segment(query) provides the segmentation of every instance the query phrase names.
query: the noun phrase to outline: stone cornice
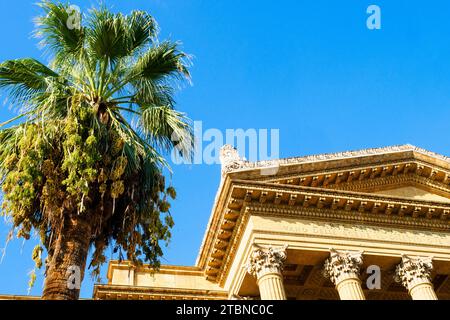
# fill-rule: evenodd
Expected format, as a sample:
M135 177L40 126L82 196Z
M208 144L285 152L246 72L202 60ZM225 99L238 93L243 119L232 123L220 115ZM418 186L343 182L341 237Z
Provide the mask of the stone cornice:
M221 159L224 164L223 173L226 174L233 172L252 170L302 164L308 163L327 162L338 160L342 160L354 158L368 157L380 155L386 155L394 153L399 153L408 154L413 158L417 156L424 156L428 158L432 158L448 168L450 168L450 158L412 145L405 145L391 146L380 148L372 148L352 151L314 155L281 159L253 162L242 160L232 146L224 145ZM231 163L234 165L229 165Z
M324 170L299 174L293 174L280 176L276 178L263 178L257 180L277 184L295 185L345 190L357 190L361 191L371 186L384 185L408 181L412 181L420 183L424 185L434 187L438 190L445 193L446 196L450 196L450 171L421 161L409 161L405 162L392 162L369 166L354 166L342 168L338 170Z
M146 287L131 286L119 285L97 285L94 286L93 299L112 300L121 300L125 299L132 300L178 300L182 299L187 300L224 300L228 298L228 293L224 291L188 289L170 288Z
M234 199L230 198L228 203L233 207L233 203L241 208L239 210L231 209L226 209L222 219L225 221L235 221L233 227L227 230L218 230L215 235L211 244L212 249L209 256L205 256L205 273L208 279L212 281L217 282L223 287L224 279L222 269L226 266L234 259L234 253L238 243L234 240L241 237L247 224L249 216L245 210L244 206L240 206L240 202L234 203ZM221 256L217 256L218 252Z
M156 273L163 274L184 275L199 276L203 275L203 270L197 267L191 266L181 266L161 265L158 270L148 267L148 265L136 266L132 262L128 260L122 261L115 260L111 260L108 265L107 275L107 279L111 282L112 278L112 274L114 270L128 270L133 269L137 273Z
M387 190L398 187L407 186L412 186L421 187L430 192L434 192L443 196L450 197L450 186L446 184L413 174L407 174L409 175L396 176L392 176L381 178L371 179L373 180L358 181L330 186L330 189L348 191L370 192L377 191Z
M450 226L448 223L439 221L440 220L432 221L408 217L382 216L378 216L370 214L366 215L356 214L342 210L332 211L329 209L323 209L311 208L304 210L281 205L277 206L265 206L258 204L253 204L255 205L246 206L246 210L255 214L280 217L283 216L292 218L299 217L309 220L318 221L340 222L360 224L362 223L374 226L387 226L405 229L439 231L450 232Z
M223 285L227 269L232 261L237 244L233 241L243 233L249 216L245 211L251 206L259 208L269 214L292 216L300 213L305 217L316 218L352 222L364 222L375 225L382 225L429 230L449 231L450 204L430 201L425 201L342 190L329 186L352 182L354 178L371 183L377 183L385 178L402 179L410 179L410 174L417 175L421 183L427 180L429 185L438 186L442 192L447 192L450 187L450 159L413 146L407 145L340 153L296 158L273 161L251 163L239 158L236 152L230 147L224 149L221 155L223 174L208 226L197 261L197 266L204 271L208 279ZM278 176L266 177L258 169L280 166L279 177L283 179L288 176L297 177L304 174L309 175L308 179L303 181L307 186L279 182L258 182L253 179L278 179ZM351 173L354 168L360 171Z
M309 219L322 220L352 223L356 222L381 226L427 230L450 231L450 203L444 203L354 192L295 186L276 185L251 181L233 181L228 202L224 207L219 230L215 233L212 245L214 255L209 255L206 266L206 274L209 279L223 285L227 271L233 259L237 244L235 240L242 235L250 212L262 213L275 216L299 216Z
M447 220L450 213L450 203L434 201L421 200L377 194L340 190L306 187L282 185L276 185L264 183L237 180L233 185L233 198L235 203L240 202L258 202L264 204L284 204L290 206L301 206L305 208L315 207L320 209L325 208L334 210L357 211L361 213L383 213L387 215L412 216L416 218L425 217L430 219L435 218L439 218L443 220Z
M212 210L202 242L196 262L196 266L204 270L205 270L207 258L210 254L212 250L212 244L215 238L218 231L218 224L222 218L221 213L226 203L230 201L231 196L229 192L231 185L231 179L226 175L221 181L218 191L215 198L214 204Z

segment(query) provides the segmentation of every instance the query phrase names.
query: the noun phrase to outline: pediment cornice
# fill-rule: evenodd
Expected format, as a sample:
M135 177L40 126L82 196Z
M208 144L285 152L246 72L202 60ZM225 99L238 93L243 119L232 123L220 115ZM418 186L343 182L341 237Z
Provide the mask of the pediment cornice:
M390 177L392 181L409 179L415 177L424 184L430 184L442 190L450 191L450 170L418 160L410 160L412 161L390 162L378 163L370 166L358 165L347 166L336 169L321 170L293 173L285 175L280 175L276 177L268 177L264 176L259 179L243 179L249 180L269 182L275 184L279 184L296 185L310 187L317 187L352 190L352 186L368 184L372 181L385 183Z
M329 189L347 191L363 192L367 193L383 191L408 186L416 187L426 191L440 195L444 197L448 197L450 202L450 185L438 181L412 174L396 176L390 176L382 178L377 178L368 180L347 182L342 184L329 186Z
M225 148L222 155L223 167L223 176L197 262L197 266L202 269L209 280L223 284L224 278L224 260L232 259L233 253L230 244L244 231L247 219L254 212L280 216L301 217L305 219L326 220L363 224L420 230L450 232L450 203L369 193L370 188L396 184L416 183L433 189L446 195L450 195L450 159L410 145L366 150L253 163L242 160L230 147ZM262 174L260 169L277 166L276 174L270 176Z
M384 226L432 231L432 230L450 232L450 203L434 201L421 200L360 192L288 185L284 185L252 181L236 180L231 182L229 197L224 204L216 233L210 236L214 239L211 243L212 247L208 256L205 261L205 273L210 280L219 282L223 281L223 275L224 259L228 260L232 251L230 245L237 234L241 234L250 214L262 214L275 216L298 217L304 219L321 220L379 226Z
M432 217L438 217L438 212L445 215L441 219L446 219L446 210L450 209L450 203L415 199L356 191L297 186L266 183L260 182L240 180L233 181L231 196L232 201L227 205L232 208L240 208L234 203L248 202L258 202L262 204L283 204L291 206L301 206L307 208L315 206L322 208L340 209L345 205L346 211L358 210L363 213L369 211L372 203L378 202L387 204L412 206L420 206L428 208L433 208L437 210ZM409 211L392 210L389 214L399 213L402 217ZM377 213L382 211L383 206L377 206ZM333 199L344 199L347 201L336 201ZM354 202L349 203L350 199ZM361 208L361 202L364 204ZM418 214L417 217L422 216Z
M409 145L390 147L328 154L255 162L249 162L238 158L235 151L231 164L222 158L226 165L223 169L223 174L233 179L269 181L279 181L300 178L314 178L313 183L319 184L321 177L326 175L325 184L339 183L348 179L365 179L379 176L403 174L417 171L419 174L450 183L450 158ZM303 180L304 186L309 183ZM364 172L357 172L359 169Z

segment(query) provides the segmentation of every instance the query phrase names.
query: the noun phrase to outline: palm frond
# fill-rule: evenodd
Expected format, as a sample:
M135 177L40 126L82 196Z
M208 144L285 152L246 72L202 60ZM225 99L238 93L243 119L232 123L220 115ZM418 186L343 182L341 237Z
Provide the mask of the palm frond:
M51 78L56 79L59 75L35 59L27 58L25 59L11 60L0 63L0 88L6 88L10 93L10 97L21 102L23 102L34 97L38 93L42 93L47 89L50 79Z
M165 160L149 142L142 138L140 134L133 129L129 123L121 114L118 110L110 110L109 114L110 114L112 121L111 125L117 130L122 138L125 142L125 150L128 159L129 169L133 171L138 171L142 169L140 166L142 159L148 157L159 166L166 167L168 168L168 164Z
M135 91L133 102L140 104L148 105L165 106L173 106L175 102L173 98L174 91L172 87L168 85L157 83L151 80L143 78L137 80L132 82L132 85Z
M156 82L165 78L172 77L178 79L189 78L190 74L188 70L187 63L188 56L183 52L179 51L176 43L172 43L168 41L162 43L151 48L138 59L136 63L131 69L131 74L133 78L141 77L146 79L150 79Z
M127 41L127 19L121 14L117 14L115 15L105 8L91 10L87 24L88 26L86 33L89 54L93 56L97 59L109 59L113 62L120 58L129 54L129 49Z
M126 17L127 32L129 51L131 53L135 50L141 48L150 43L155 36L157 31L157 26L155 21L148 13L141 11L133 11L130 15Z
M182 157L191 158L193 149L194 139L190 121L185 114L177 111L167 106L141 106L141 117L140 119L141 125L145 134L154 145L161 150L166 151L176 148Z
M49 1L44 1L38 4L43 9L44 14L35 20L36 27L35 36L41 40L40 45L55 56L56 61L63 62L79 54L83 48L84 38L84 29L81 24L81 15L74 17L73 15L78 14L70 9L69 5L67 5L60 3L53 3ZM80 19L79 26L71 25L69 19Z

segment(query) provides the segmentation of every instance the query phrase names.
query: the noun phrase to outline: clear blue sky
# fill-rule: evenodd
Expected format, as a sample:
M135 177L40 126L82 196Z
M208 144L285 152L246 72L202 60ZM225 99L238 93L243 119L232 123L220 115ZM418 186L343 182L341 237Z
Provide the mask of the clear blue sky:
M313 0L252 1L224 0L151 0L116 1L105 0L106 4L125 13L135 8L150 11L160 24L162 37L182 41L184 50L194 55L193 86L186 86L177 96L178 108L187 112L192 119L203 121L203 127L224 130L230 128L280 128L280 157L286 157L408 143L450 156L448 132L450 124L450 2L446 0L415 1L411 0ZM220 168L216 165L174 166L174 184L178 190L179 197L172 209L176 224L173 231L173 240L165 251L164 264L194 265L220 178ZM31 56L38 58L43 57L30 34L33 28L32 19L39 12L34 4L36 0L0 1L0 60ZM15 240L10 243L0 268L0 293L27 294L27 273L33 266L30 256L34 243ZM371 4L379 5L382 11L382 29L371 31L366 28L366 8ZM82 297L91 297L93 281L87 276L82 289ZM0 221L0 248L4 243L9 227ZM0 123L13 115L0 103ZM79 0L71 2L85 8L96 2ZM42 287L42 276L31 293L40 294Z

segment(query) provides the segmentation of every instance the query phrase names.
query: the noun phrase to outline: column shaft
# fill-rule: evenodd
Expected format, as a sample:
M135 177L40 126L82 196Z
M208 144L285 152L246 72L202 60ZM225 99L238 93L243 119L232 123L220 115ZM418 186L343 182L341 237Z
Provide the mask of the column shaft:
M335 286L339 294L341 300L365 300L365 298L364 293L361 286L361 282L359 279L355 278L351 278L344 280L339 283Z
M283 278L280 274L276 274L272 273L273 274L268 274L263 276L258 280L258 284L260 293L261 300L286 300L286 296L284 287L283 282Z
M248 272L257 278L257 283L259 288L261 300L286 300L286 295L283 283L283 278L282 274L284 261L286 260L286 250L287 246L277 247L261 247L254 244L254 249L250 256L249 262L246 266Z
M438 300L437 296L431 283L422 283L415 286L409 290L409 292L413 300Z

